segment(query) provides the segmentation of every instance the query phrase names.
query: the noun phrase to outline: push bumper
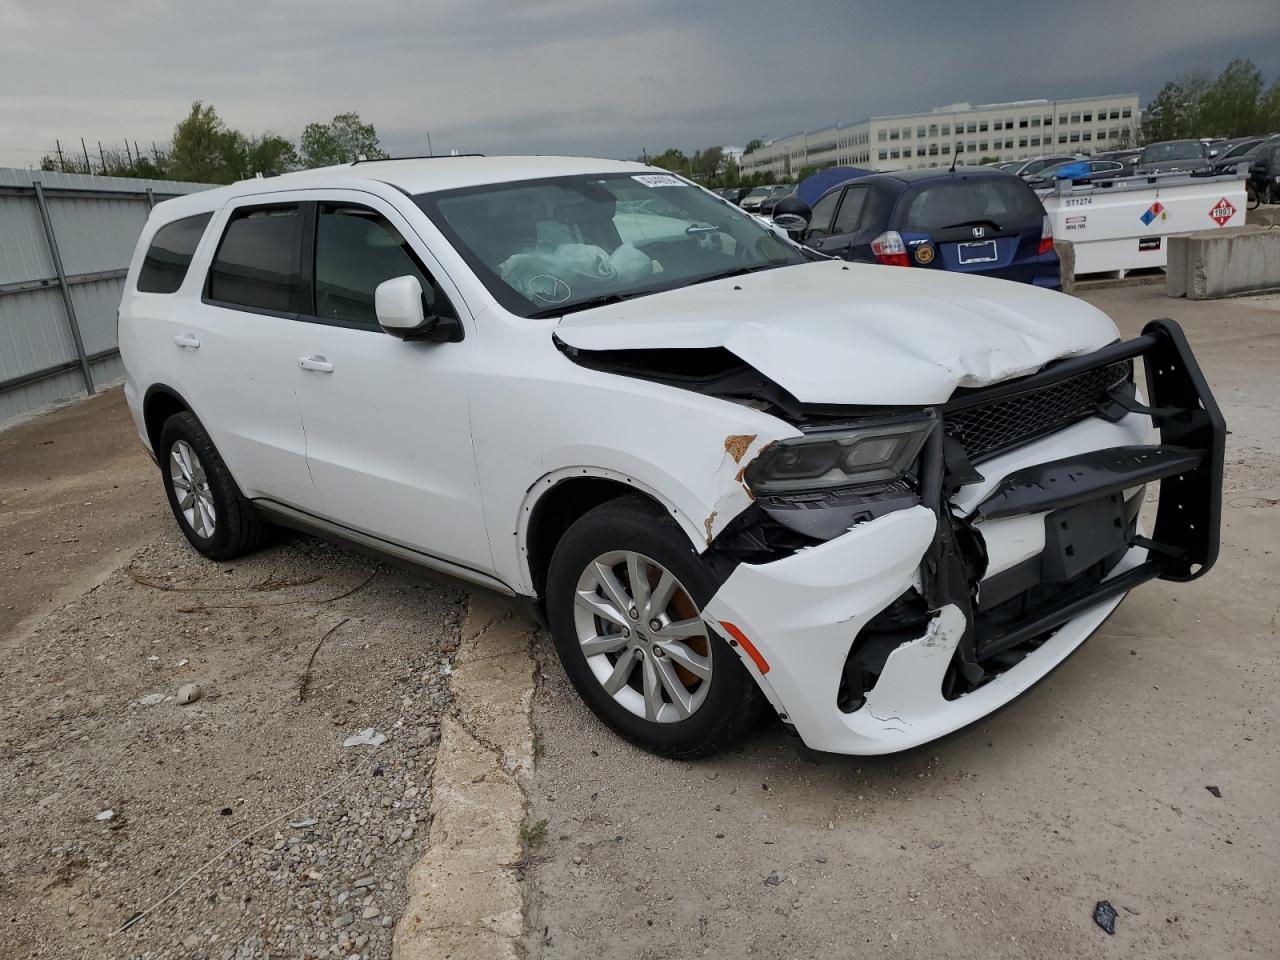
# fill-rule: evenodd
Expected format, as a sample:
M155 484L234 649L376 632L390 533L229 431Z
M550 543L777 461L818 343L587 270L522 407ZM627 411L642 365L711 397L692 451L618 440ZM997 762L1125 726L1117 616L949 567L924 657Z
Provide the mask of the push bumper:
M1149 579L1190 580L1207 572L1217 555L1225 423L1179 328L1170 321L1156 321L1139 338L1054 367L1047 380L1120 359L1143 358L1151 400L1110 421L1094 417L981 465L984 478L958 487L950 483L938 429L921 465L921 504L856 525L840 537L766 564L739 564L705 608L704 617L732 645L750 644L743 661L779 713L813 749L846 754L883 754L908 749L962 728L1010 702L1055 668L1101 625L1129 589ZM982 587L1017 564L1069 565L1065 544L1046 544L1046 520L1068 510L1118 496L1135 508L1142 485L1159 481L1160 495L1151 537L1130 524L1121 543L1122 555L1097 582L1083 580L1014 621L990 618L981 605ZM853 641L871 620L912 589L922 596L930 611L924 629L892 650L860 707L845 713L836 702ZM991 563L978 583L965 578L956 533L962 523L982 533ZM967 693L944 697L944 676L956 669L978 671L981 677ZM993 666L1018 644L1026 645L1013 666ZM1147 444L1153 421L1160 433L1160 445Z

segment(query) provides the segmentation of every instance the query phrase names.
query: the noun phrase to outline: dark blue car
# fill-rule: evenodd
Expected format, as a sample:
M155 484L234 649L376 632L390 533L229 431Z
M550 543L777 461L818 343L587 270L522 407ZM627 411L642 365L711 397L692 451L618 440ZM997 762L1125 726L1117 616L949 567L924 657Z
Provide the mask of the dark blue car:
M874 174L849 180L827 190L815 204L802 242L816 250L852 261L979 274L1057 289L1061 286L1059 259L1054 249L1051 224L1036 194L1019 178L994 168L956 170L932 169Z

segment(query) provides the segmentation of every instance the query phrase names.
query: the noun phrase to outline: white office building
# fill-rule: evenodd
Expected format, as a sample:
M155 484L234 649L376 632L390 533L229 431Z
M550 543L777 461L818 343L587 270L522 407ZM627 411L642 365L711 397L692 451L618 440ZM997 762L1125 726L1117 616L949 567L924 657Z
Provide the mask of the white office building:
M1043 99L980 105L956 103L923 113L874 118L773 139L742 157L741 169L744 174L763 172L778 178L794 176L806 167L855 166L875 170L890 170L950 166L954 156L959 164L975 164L985 160L1016 160L1048 154L1088 154L1136 142L1135 131L1141 117L1137 93L1061 100Z

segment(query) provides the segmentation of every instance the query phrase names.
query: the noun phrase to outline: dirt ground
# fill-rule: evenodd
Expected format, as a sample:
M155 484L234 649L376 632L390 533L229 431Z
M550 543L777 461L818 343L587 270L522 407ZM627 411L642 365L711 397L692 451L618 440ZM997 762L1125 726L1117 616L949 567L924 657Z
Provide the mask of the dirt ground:
M132 436L118 391L0 435L3 488L0 522L6 560L0 578L0 798L6 821L0 849L0 957L107 958L389 957L392 928L405 906L404 876L426 846L432 773L441 714L448 706L447 658L456 647L464 596L456 588L426 581L308 538L294 537L232 564L212 564L191 551L162 506L158 474ZM367 727L390 738L380 746L341 746L344 739ZM199 699L183 705L178 693L188 683L199 689Z
M1086 294L1133 335L1150 316L1172 315L1184 323L1231 425L1221 561L1203 582L1144 585L1077 656L1009 710L949 740L905 755L875 760L812 755L773 722L740 750L701 764L662 762L611 737L579 704L544 641L534 709L540 751L528 821L547 820L546 841L530 848L525 874L530 958L821 957L1274 957L1280 937L1280 834L1274 797L1280 776L1276 534L1280 533L1280 297L1201 303L1165 300L1159 287L1125 287ZM308 538L292 537L232 565L201 561L178 535L117 390L0 433L0 808L7 818L0 847L0 957L388 957L391 927L404 907L404 876L425 844L437 722L449 707L447 659L456 646L465 596L457 587L409 575ZM1117 935L1108 938L1089 918L1101 898L1118 908ZM381 748L341 747L342 739L368 726L391 737ZM198 684L202 696L186 706L176 696L183 683Z
M1183 323L1233 430L1229 445L1221 560L1206 579L1187 585L1156 583L1139 588L1079 653L1010 709L943 742L895 758L842 758L808 753L775 722L735 754L696 764L661 761L611 737L582 707L545 644L534 714L541 750L529 816L549 823L529 885L528 956L541 958L863 958L1276 957L1280 948L1280 828L1276 804L1280 770L1280 661L1276 641L1280 564L1280 297L1200 303L1167 300L1160 286L1099 290L1086 295L1133 336L1150 317L1172 316ZM1108 936L1090 919L1096 902L1105 898L1119 910L1115 936Z

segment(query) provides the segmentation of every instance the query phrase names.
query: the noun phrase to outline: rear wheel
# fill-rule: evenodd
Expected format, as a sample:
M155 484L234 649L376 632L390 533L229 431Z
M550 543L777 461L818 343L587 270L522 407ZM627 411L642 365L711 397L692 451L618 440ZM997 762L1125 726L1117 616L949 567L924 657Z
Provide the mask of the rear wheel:
M669 517L647 500L627 496L593 509L571 526L557 546L547 580L547 610L558 654L569 678L592 711L623 737L661 755L690 758L712 754L739 739L758 715L763 698L738 656L704 622L700 612L719 584Z
M182 412L172 416L163 424L157 454L170 506L181 530L195 549L211 559L227 560L256 549L265 540L266 528L253 504L243 497L203 426L192 412Z

